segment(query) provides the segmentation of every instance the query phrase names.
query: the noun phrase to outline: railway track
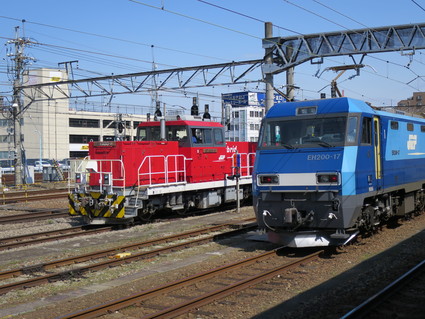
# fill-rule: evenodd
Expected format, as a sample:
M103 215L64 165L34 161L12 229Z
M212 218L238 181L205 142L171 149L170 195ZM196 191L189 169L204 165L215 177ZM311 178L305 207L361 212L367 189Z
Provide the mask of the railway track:
M78 227L65 228L57 230L50 231L18 236L5 238L0 239L0 251L21 247L53 241L55 241L70 238L74 238L78 236L83 236L96 234L104 232L108 232L113 230L113 226L94 228L96 229L90 229L86 226L76 226Z
M343 316L341 319L376 318L424 318L425 308L424 298L425 294L425 260L424 260L390 284L355 308Z
M258 255L197 274L123 298L108 302L59 317L63 319L68 318L93 318L110 313L122 310L131 306L136 306L138 318L169 318L185 314L191 310L205 305L234 293L245 289L300 265L318 258L322 251L318 251L290 262L282 262L278 254L281 249L276 249ZM270 266L269 260L275 257L274 266ZM124 316L132 314L123 313Z
M28 190L24 191L4 192L0 193L0 204L3 205L12 203L23 202L52 199L66 198L69 192L68 189L60 189L58 190Z
M230 227L235 227L234 224L227 223L174 235L128 245L86 254L27 267L9 270L0 272L0 279L3 280L24 275L29 275L33 274L34 278L8 283L0 286L0 294L16 289L27 287L31 287L59 280L63 280L69 278L74 278L90 271L96 271L105 268L117 266L121 264L143 259L178 250L181 250L195 245L199 245L226 237L233 236L241 232L245 232L256 228L256 224L250 222L254 219L249 219L247 224L237 224L237 229L226 232L222 234L209 236L164 247L141 252L131 253L120 258L118 254L154 245L166 243L173 241L178 241L192 237L219 231L223 230ZM57 272L41 275L41 273L55 268L67 266L90 261L93 263L82 267L72 268ZM96 262L92 262L102 258L107 259Z
M33 212L8 216L1 216L0 219L0 224L22 223L35 221L45 219L58 218L69 217L69 215L68 210L64 209L58 209L54 210L45 211L37 212Z

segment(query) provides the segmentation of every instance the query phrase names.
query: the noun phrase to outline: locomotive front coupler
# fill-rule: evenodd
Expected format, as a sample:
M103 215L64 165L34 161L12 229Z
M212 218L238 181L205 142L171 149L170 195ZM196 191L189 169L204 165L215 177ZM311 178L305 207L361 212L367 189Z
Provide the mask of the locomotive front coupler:
M295 229L299 227L307 224L311 222L313 219L315 213L312 209L305 217L302 217L302 213L296 208L294 207L290 207L292 208L286 208L284 212L284 224L293 226L294 228Z

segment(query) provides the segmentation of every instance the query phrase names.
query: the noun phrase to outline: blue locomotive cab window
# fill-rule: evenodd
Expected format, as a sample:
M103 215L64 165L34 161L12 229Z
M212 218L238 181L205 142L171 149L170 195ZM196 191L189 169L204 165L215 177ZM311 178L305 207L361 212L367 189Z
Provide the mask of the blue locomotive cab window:
M396 130L398 130L399 126L399 123L396 121L391 121L391 129Z
M362 123L362 130L361 143L371 145L372 143L372 119L368 117L364 117Z
M328 147L342 146L346 143L355 143L357 138L357 117L337 116L326 116L304 117L296 116L296 117L273 119L266 119L263 123L260 135L259 148L284 148L288 149L314 147Z
M357 134L357 124L358 118L354 116L350 116L348 119L347 128L346 142L349 144L355 143L356 142Z

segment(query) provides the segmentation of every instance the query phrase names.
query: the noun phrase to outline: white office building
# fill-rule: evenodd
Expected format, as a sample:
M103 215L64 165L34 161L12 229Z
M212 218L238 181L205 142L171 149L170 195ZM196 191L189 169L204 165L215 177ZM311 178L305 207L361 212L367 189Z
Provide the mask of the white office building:
M146 119L146 115L126 114L121 114L121 119L117 113L83 111L75 109L75 103L70 107L69 99L50 99L31 103L24 112L22 124L22 137L26 159L39 159L39 158L60 160L66 158L83 157L88 155L88 142L114 139L118 134L121 139L131 140L135 137L138 124ZM4 167L6 161L13 162L14 154L14 147L13 120L7 111L8 107L3 105L3 118L0 118L0 161ZM64 70L39 69L30 71L29 75L25 78L26 84L37 84L41 83L63 81L67 79L66 74ZM124 130L119 134L116 123L119 118L124 125ZM68 92L68 86L63 86L59 89ZM24 98L23 105L28 105L28 99Z
M225 108L230 108L230 122L227 128L226 135L226 140L233 141L240 141L257 142L258 140L261 121L265 114L265 92L254 92L246 91L244 92L239 92L222 94L222 102ZM279 95L275 95L275 99L274 103L282 102L283 98Z

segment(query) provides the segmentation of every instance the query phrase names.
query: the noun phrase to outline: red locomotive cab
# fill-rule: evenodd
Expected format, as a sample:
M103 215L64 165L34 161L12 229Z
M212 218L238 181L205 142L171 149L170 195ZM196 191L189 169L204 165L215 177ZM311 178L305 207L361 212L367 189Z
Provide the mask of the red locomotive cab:
M184 180L189 183L205 182L225 179L227 174L231 174L231 162L227 153L223 127L221 124L207 120L202 120L201 116L180 116L166 118L165 127L165 140L178 143L178 156L172 164L169 160L170 168L179 171L178 178L184 174ZM141 123L138 129L138 139L142 141L145 140L161 140L161 125L159 121Z

